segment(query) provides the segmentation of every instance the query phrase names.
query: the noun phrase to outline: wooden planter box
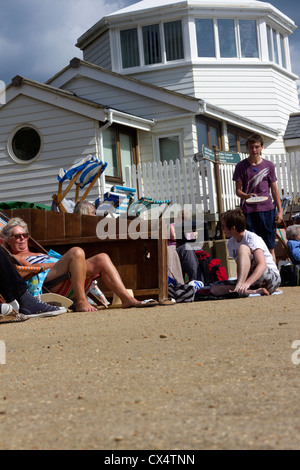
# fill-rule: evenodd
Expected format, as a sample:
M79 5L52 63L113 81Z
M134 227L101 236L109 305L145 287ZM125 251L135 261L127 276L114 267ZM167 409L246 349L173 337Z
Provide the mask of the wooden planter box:
M103 252L108 254L117 268L126 287L133 290L135 296L140 299L152 297L161 300L168 297L167 252L167 240L162 237L163 221L158 219L155 228L145 221L141 226L142 238L133 241L128 235L127 230L120 231L119 220L116 219L117 228L116 239L110 239L100 240L96 234L96 227L102 218L98 217L59 213L34 209L15 209L3 211L11 218L20 216L28 225L30 235L47 250L51 248L62 254L75 245L84 249L87 258ZM109 299L112 295L100 279L98 283L100 288Z

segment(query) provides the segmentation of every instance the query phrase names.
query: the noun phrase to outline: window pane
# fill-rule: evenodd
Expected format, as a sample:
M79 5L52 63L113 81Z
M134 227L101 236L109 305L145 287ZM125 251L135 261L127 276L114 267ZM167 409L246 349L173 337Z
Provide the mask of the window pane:
M211 147L216 146L218 147L219 146L218 143L219 143L218 138L218 130L214 127L210 126L210 133Z
M280 34L281 53L281 57L282 65L285 69L286 67L286 62L285 51L284 38L282 34Z
M139 52L138 41L137 30L135 27L134 29L124 30L120 32L121 45L122 59L122 64L123 68L138 66L140 65L139 60Z
M228 134L229 146L229 151L232 152L236 152L237 150L237 138L235 134L229 132Z
M145 65L153 64L161 62L161 51L160 40L159 25L158 24L154 25L146 26L142 27L143 37L144 54L145 60Z
M202 150L202 146L204 145L208 146L208 140L207 125L205 122L198 120L196 122L197 133L198 145L198 151L201 152Z
M256 20L240 20L239 23L240 29L239 27L240 33L241 47L242 57L249 58L258 58L258 44L257 39Z
M121 162L122 170L122 176L124 182L125 180L125 169L126 165L132 165L133 163L132 141L132 139L130 135L119 133L120 143Z
M228 19L218 20L218 27L219 39L220 53L221 57L226 58L237 57L236 45L235 38L235 33L234 20Z
M164 23L164 30L166 50L166 57L167 61L178 60L184 58L183 41L181 21L176 21Z
M215 57L215 46L214 39L213 24L213 20L209 19L196 19L196 31L197 39L198 57Z
M23 161L29 161L35 158L38 154L40 150L41 144L41 140L39 135L37 131L32 128L28 127L24 127L16 132L12 140L12 149L15 156L19 159Z
M274 60L278 65L279 63L278 49L277 44L277 36L276 31L273 30L273 40L274 56Z
M179 136L172 136L168 137L160 138L159 140L160 160L162 161L166 160L167 161L173 160L180 159L180 145Z
M269 60L272 61L272 45L271 34L271 30L270 26L267 25L267 34L268 46L268 50Z
M241 136L240 137L239 139L240 143L240 152L243 153L247 153L246 143L247 139L245 137Z
M118 161L117 154L117 145L116 130L109 128L103 131L103 154L104 161L108 163L106 171L107 176L115 177L119 177Z

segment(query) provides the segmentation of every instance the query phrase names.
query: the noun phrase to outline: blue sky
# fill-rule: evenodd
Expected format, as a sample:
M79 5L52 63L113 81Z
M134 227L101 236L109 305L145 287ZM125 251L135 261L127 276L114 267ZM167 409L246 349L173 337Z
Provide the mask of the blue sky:
M68 64L74 56L82 58L82 53L75 45L76 41L83 33L104 16L128 5L137 3L133 0L0 0L0 15L1 20L0 33L0 78L7 86L15 75L21 75L39 81L44 82ZM290 43L293 72L300 76L300 12L297 0L273 0L268 2L290 17L299 27L290 37Z

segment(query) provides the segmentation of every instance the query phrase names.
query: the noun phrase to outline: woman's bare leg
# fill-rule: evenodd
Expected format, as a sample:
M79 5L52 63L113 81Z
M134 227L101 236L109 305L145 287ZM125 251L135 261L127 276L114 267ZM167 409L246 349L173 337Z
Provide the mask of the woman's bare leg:
M113 263L108 255L102 253L97 255L86 260L86 269L88 274L96 276L97 274L101 274L101 277L108 288L112 291L121 299L123 308L129 308L134 306L140 303L140 302L130 295L129 295L117 270Z
M68 272L71 274L71 281L76 300L76 310L83 312L96 311L97 309L92 306L88 301L85 292L85 283L87 275L85 255L84 251L81 248L75 247L70 249L70 250L58 260L56 264L51 268L46 280L50 281ZM50 289L54 292L58 291L59 285Z

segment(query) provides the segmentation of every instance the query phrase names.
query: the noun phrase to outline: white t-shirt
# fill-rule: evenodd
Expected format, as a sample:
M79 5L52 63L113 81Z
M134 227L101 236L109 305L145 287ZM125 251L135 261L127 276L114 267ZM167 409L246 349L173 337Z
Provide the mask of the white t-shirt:
M236 262L237 258L237 254L239 246L243 244L249 247L251 251L251 260L253 260L253 252L257 249L261 249L263 250L267 266L268 267L273 270L279 272L271 254L264 241L261 237L254 233L245 229L243 238L240 243L232 236L228 241L228 247L229 255L235 259Z

